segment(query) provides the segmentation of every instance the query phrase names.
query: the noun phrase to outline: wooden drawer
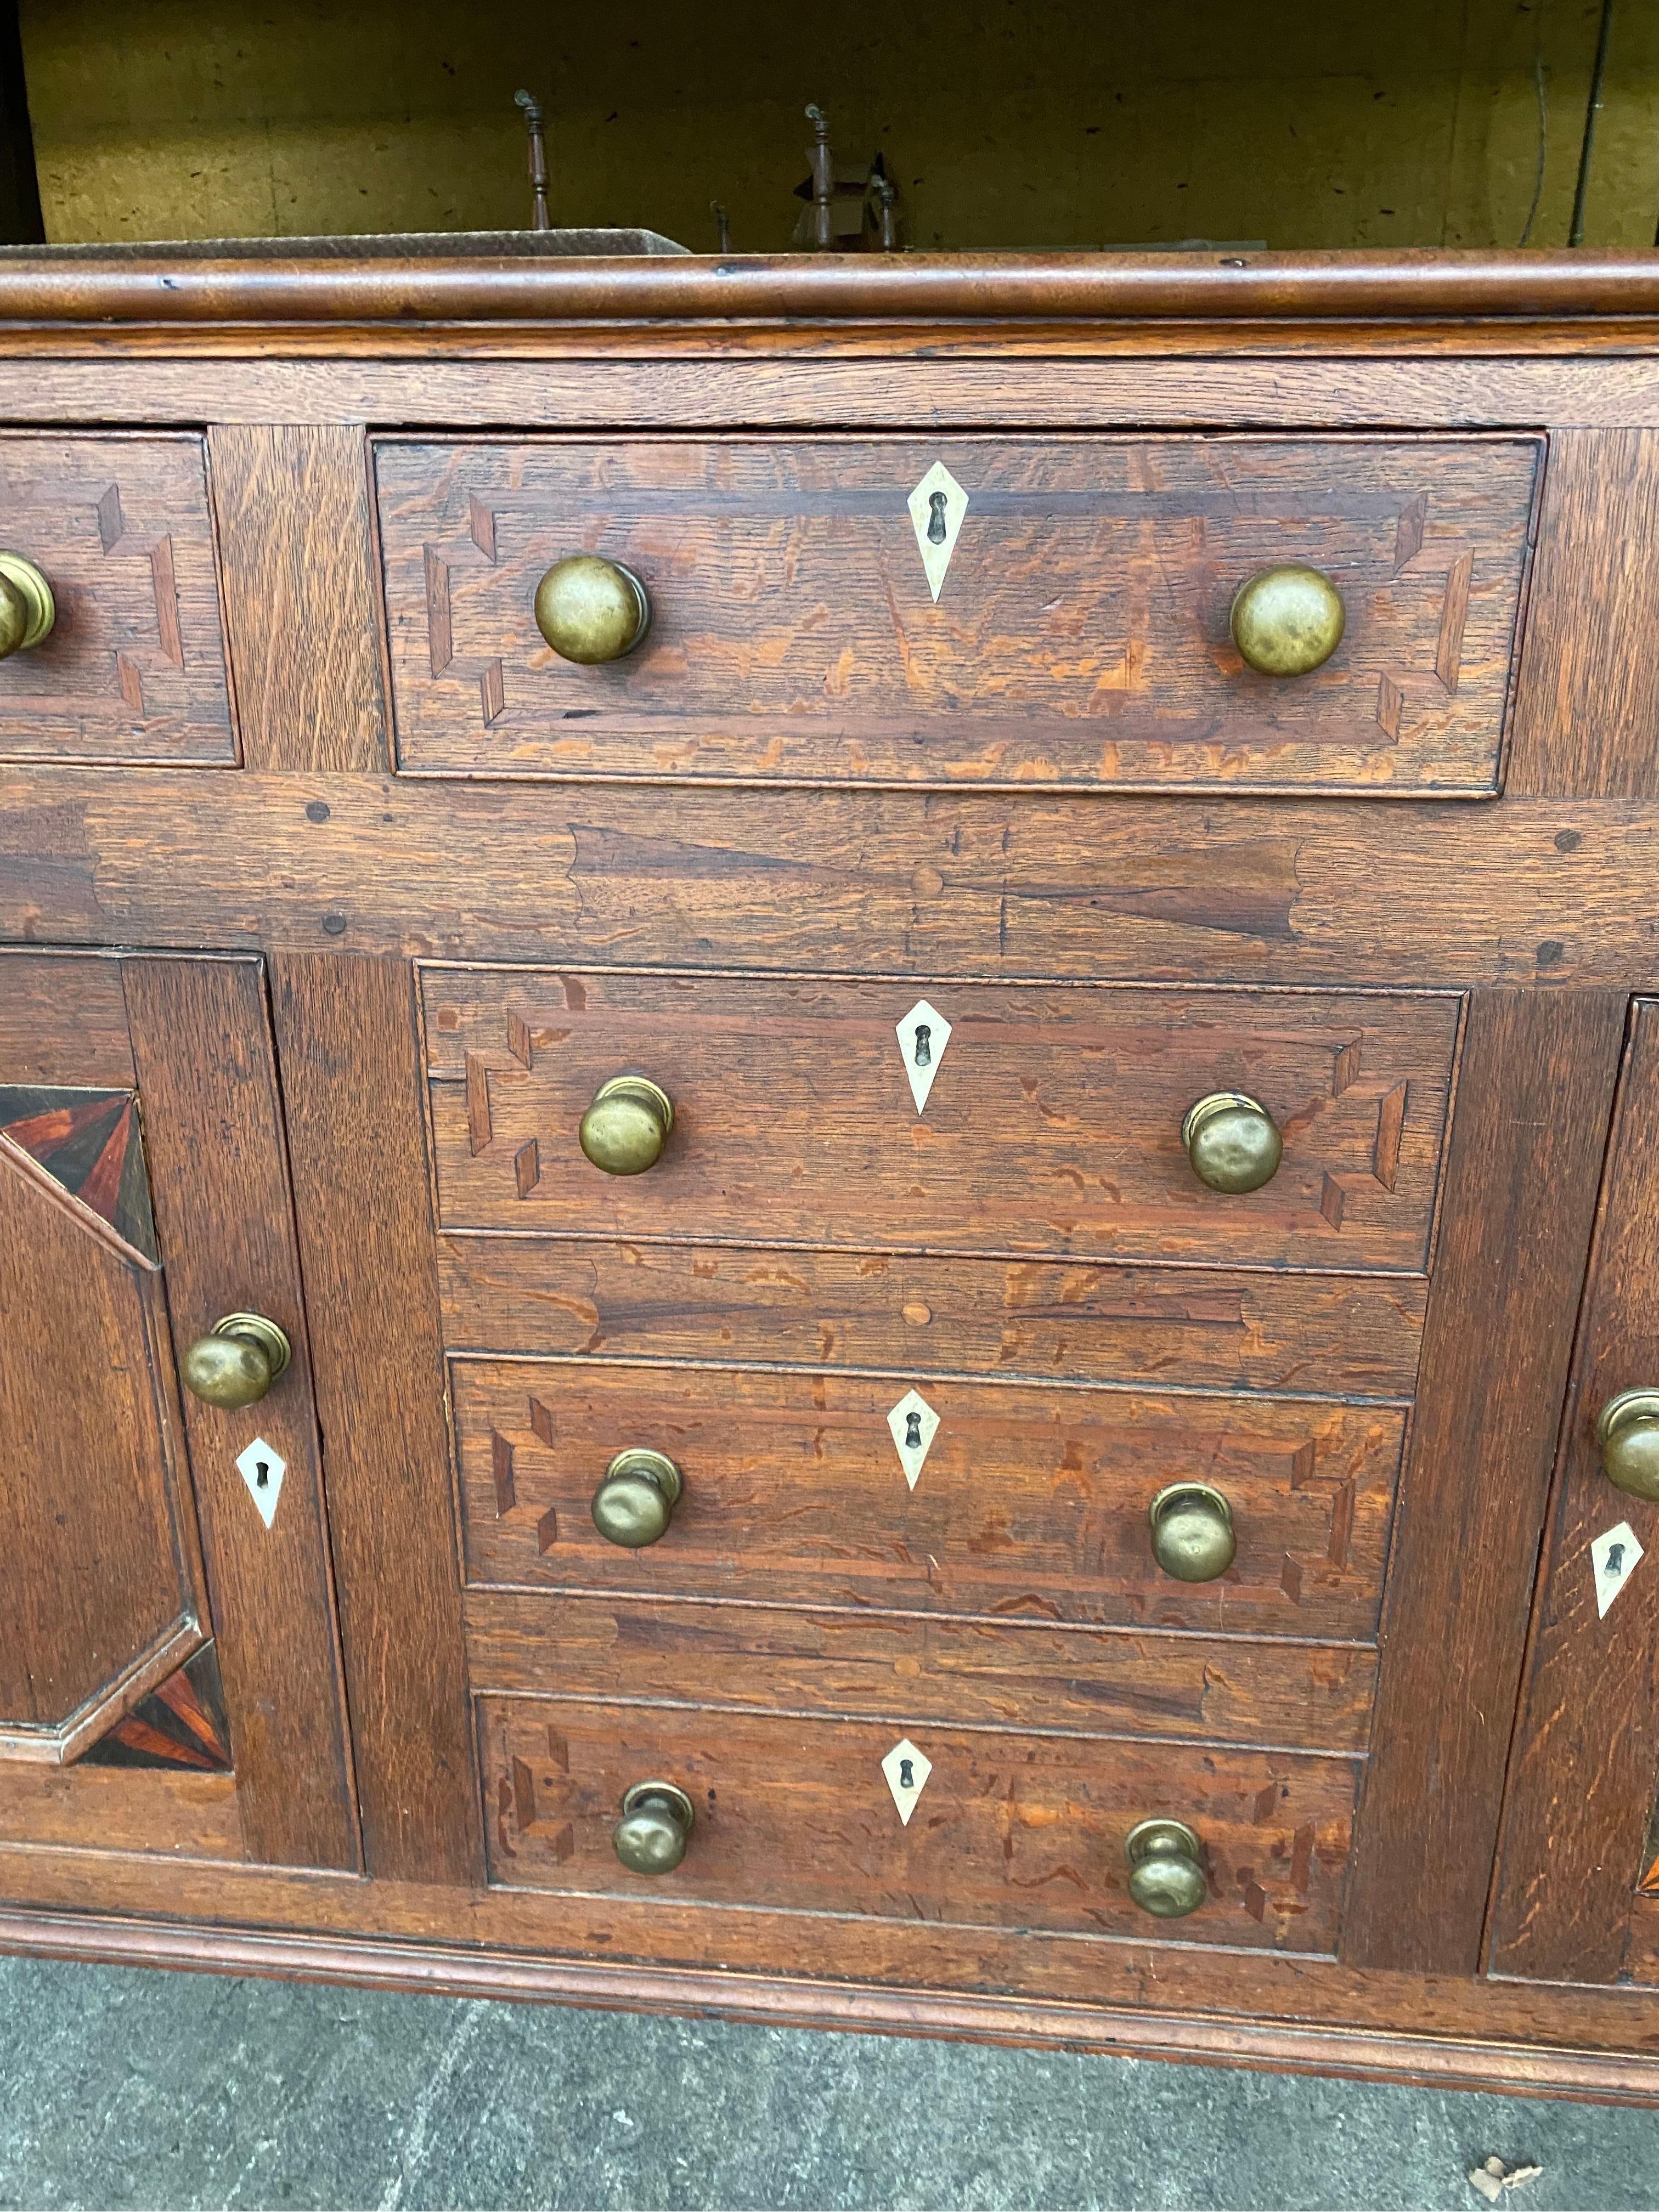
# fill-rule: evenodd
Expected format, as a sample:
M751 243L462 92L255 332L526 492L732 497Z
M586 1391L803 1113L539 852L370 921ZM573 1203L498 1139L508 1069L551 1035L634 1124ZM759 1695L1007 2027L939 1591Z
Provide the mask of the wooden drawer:
M1537 439L1012 435L380 441L376 465L400 765L419 774L911 784L1490 793L1496 789L1540 443ZM1264 565L1311 562L1337 581L1346 603L1346 636L1322 669L1289 682L1245 667L1228 632L1237 589ZM586 550L629 565L649 590L653 627L630 656L599 668L562 661L544 643L532 616L537 584L552 562ZM936 600L908 501L939 464L968 499Z
M916 1110L896 1027L919 1003L916 984L429 968L422 975L438 1192L446 1228L907 1251L1050 1255L1414 1272L1426 1266L1461 1003L1452 994L1349 995L1188 988L931 987L928 1001L947 1022L924 1113ZM1184 1115L1203 1095L1248 1091L1285 1133L1284 1162L1269 1184L1247 1195L1221 1195L1196 1181L1181 1138ZM663 1157L649 1174L611 1176L587 1165L578 1144L579 1121L599 1084L624 1069L653 1074L674 1095L676 1121Z
M890 1380L850 1376L458 1360L451 1365L468 1582L477 1586L585 1589L621 1594L1181 1628L1364 1640L1375 1634L1405 1415L1402 1410L1269 1400L1012 1388L930 1380L922 1396ZM1161 1571L1150 1551L1148 1506L1164 1486L1186 1480L1215 1486L1231 1508L1238 1556L1218 1581L1187 1584ZM590 1502L614 1454L638 1445L664 1453L678 1467L684 1486L665 1535L636 1551L605 1540L593 1525ZM916 1408L916 1435L929 1431L914 1489L896 1445L912 1429L901 1407Z
M0 435L0 544L24 556L45 574L56 604L56 624L42 643L0 662L0 759L201 765L234 765L237 756L230 712L204 443L197 435L55 435L18 433Z
M1355 1761L1294 1754L1152 1746L935 1726L488 1697L478 1701L490 1875L497 1884L572 1893L639 1895L782 1910L1146 1939L1160 1931L1194 1942L1328 1954L1335 1948L1358 1771ZM1174 1924L1150 1919L1127 1896L1125 1839L1138 1821L1162 1814L1188 1822L1204 1844L1210 1896L1196 1912ZM683 1864L650 1879L624 1870L612 1853L611 1835L626 1789L648 1778L672 1781L691 1797L696 1818ZM902 1824L881 1763L905 1743L929 1765L908 1824Z

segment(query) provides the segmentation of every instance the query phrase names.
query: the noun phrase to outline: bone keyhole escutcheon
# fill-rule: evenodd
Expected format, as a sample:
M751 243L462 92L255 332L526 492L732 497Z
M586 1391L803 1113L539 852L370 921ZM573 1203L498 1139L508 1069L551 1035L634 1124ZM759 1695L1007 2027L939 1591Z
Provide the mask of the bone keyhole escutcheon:
M929 506L930 511L927 533L929 543L937 545L945 544L948 534L946 516L947 501L946 494L942 490L936 490L930 495Z

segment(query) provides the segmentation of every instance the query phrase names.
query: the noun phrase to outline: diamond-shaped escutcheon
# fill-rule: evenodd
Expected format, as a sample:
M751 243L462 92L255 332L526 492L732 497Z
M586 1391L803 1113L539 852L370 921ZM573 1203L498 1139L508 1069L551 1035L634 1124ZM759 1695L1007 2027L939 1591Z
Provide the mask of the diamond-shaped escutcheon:
M286 1469L283 1457L261 1437L256 1437L237 1457L235 1463L268 1530L272 1526Z
M917 1802L933 1770L930 1760L907 1738L901 1740L880 1763L902 1825L908 1826Z

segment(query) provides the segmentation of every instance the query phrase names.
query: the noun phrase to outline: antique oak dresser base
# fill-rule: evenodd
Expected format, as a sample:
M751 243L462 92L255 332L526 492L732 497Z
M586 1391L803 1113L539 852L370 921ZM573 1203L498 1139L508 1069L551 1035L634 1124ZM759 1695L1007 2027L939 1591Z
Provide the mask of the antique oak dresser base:
M1650 258L1350 255L547 264L0 261L0 547L51 586L56 627L0 658L0 1417L29 1452L0 1461L0 1948L1646 2101L1659 2089L1659 1503L1642 1451L1659 1345L1659 264ZM1286 674L1267 673L1234 599L1264 573L1331 620Z

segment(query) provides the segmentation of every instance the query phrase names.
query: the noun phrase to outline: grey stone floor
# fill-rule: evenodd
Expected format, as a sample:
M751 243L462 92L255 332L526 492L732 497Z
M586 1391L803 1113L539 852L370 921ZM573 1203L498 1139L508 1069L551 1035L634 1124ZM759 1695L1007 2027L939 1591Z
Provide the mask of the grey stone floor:
M1505 2212L1650 2212L1659 2204L1659 2112L1304 2080L1161 2063L726 2026L0 1959L0 2205L8 2208L435 2207L948 2208L1468 2208L1481 2212L1465 2170L1489 2154L1541 2163L1543 2178L1505 2200Z

